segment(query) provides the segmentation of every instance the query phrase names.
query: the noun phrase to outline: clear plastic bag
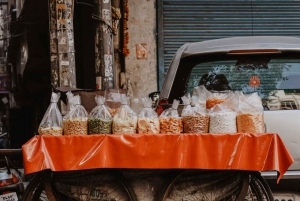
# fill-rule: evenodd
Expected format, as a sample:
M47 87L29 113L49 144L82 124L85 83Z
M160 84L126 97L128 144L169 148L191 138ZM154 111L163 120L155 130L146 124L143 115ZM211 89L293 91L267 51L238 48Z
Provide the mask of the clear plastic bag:
M209 93L208 93L206 101L206 108L209 109L213 108L215 105L220 104L227 100L228 99L229 99L235 94L231 91L227 91L229 90L225 91L212 91Z
M115 91L109 90L105 90L105 104L112 117L116 114L121 106L121 97L125 95L120 93L119 90Z
M263 108L261 99L258 95L257 93L248 94L244 94L241 92L239 92L239 111L237 117L237 130L238 132L247 133L265 133L264 117Z
M87 122L88 118L88 114L84 107L81 104L81 100L79 95L76 95L69 100L70 105L70 109L69 113L66 114L63 119L64 131L64 135L87 135L88 133L88 126Z
M182 117L183 127L184 133L208 133L209 120L209 116L207 113L206 108L203 108L199 103L198 98L197 96L193 96L191 100L189 97L182 97L182 98L184 105L186 105L182 112L181 117Z
M116 113L113 118L113 134L134 134L136 133L137 125L137 116L135 112L128 106L129 102L129 98L125 96L127 95L122 94L121 97L121 101L122 105L121 106Z
M74 94L70 91L69 90L66 94L67 98L67 110L66 114L68 114L70 111L70 106L71 108L70 103L70 99L74 97Z
M152 99L148 97L143 97L142 100L144 108L141 111L138 117L138 133L141 134L159 134L160 132L160 128L158 114L153 110L152 105Z
M204 86L205 85L201 85L199 86L194 88L193 92L193 96L197 96L198 98L199 105L202 107L206 107L206 102L207 98L211 92L207 90Z
M174 100L171 108L169 108L163 111L159 118L160 126L160 132L166 134L179 134L183 132L183 126L182 121L177 110L178 106L179 106L179 102L178 100Z
M57 104L60 98L60 93L56 93L52 92L51 98L51 102L39 126L38 131L39 135L51 135L58 136L63 135L63 125L62 116L58 107Z
M212 133L236 133L237 131L236 118L237 117L238 105L239 97L237 93L234 93L234 94L231 98L226 100L222 103L216 105L212 108L211 108L209 113L210 115L209 132Z
M108 109L104 104L105 103L105 99L103 96L97 95L95 96L95 100L97 104L97 106L90 112L88 120L88 133L91 134L111 134L112 121L112 117Z

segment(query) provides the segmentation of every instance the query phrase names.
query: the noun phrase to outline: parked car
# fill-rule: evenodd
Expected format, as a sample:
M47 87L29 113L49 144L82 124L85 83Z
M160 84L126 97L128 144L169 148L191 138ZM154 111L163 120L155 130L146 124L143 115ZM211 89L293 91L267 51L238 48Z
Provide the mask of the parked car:
M213 40L186 44L179 48L174 56L167 72L158 103L158 111L160 112L171 105L174 99L178 99L188 92L192 93L194 87L197 87L201 82L212 90L229 89L241 91L245 93L257 92L262 99L263 105L265 110L264 115L266 127L266 132L271 132L278 133L284 142L294 159L294 163L285 174L283 178L278 185L276 184L277 172L262 172L262 174L269 184L274 194L275 200L300 200L300 109L300 38L292 37L268 36L258 36L256 37L237 37ZM207 81L210 76L215 76L222 75L222 78L215 82Z

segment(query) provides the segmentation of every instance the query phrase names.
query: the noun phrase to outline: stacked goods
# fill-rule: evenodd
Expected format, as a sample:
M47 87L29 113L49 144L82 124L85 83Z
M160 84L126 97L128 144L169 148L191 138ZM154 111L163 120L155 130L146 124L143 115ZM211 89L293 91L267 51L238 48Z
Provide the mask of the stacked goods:
M63 119L64 129L64 135L87 135L88 133L88 127L87 122L88 118L88 114L84 107L81 104L80 96L78 95L76 95L69 100L70 105L70 111L65 115Z
M245 132L250 133L263 133L265 130L264 124L263 109L262 102L260 98L257 93L251 93L253 94L244 95L241 91L239 94L239 112L237 116L237 131L245 133Z
M236 93L229 99L228 99L222 103L216 105L212 108L210 110L210 119L209 132L212 133L235 133L237 132L236 121L237 112L236 111L238 107L238 94Z
M139 134L158 134L160 131L159 119L157 114L152 108L152 102L151 98L144 97L146 98L142 98L142 100L144 107L140 113L138 119L138 123L137 125Z
M95 96L95 100L97 104L97 106L90 112L88 120L88 133L91 134L110 134L111 132L112 121L112 117L108 109L104 104L105 103L105 99L103 96L97 95Z
M38 133L41 135L51 135L58 136L63 134L62 116L58 108L57 103L58 102L60 97L60 93L56 93L52 92L51 98L51 102L40 124L38 129Z
M137 116L133 110L128 106L129 99L123 93L121 96L121 104L122 104L113 118L113 133L116 134L134 134L136 133L137 123Z
M183 132L183 126L181 118L180 118L177 110L179 103L179 101L178 100L174 100L171 108L167 109L163 111L159 118L160 125L160 129L161 133L165 134L170 133L178 134Z

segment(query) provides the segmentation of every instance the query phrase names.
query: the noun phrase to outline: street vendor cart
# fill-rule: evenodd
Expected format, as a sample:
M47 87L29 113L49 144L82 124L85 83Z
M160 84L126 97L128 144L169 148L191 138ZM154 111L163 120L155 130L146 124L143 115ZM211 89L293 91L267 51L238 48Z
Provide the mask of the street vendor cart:
M36 174L27 188L23 200L108 200L112 201L131 200L153 200L157 201L166 200L273 200L272 193L260 175L260 171L276 170L278 174L278 183L285 172L294 161L278 135L274 133L258 134L248 133L225 134L160 134L156 135L146 134L97 135L51 136L35 136L22 147L26 174Z

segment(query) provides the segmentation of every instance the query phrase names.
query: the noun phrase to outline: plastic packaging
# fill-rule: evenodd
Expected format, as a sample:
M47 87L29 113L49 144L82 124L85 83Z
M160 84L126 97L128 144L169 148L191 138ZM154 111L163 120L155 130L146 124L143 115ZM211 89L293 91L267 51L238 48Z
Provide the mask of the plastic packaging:
M143 97L142 100L144 107L140 113L138 117L138 123L137 125L139 134L159 134L160 132L160 127L158 115L153 109L152 106L152 99L148 97Z
M137 125L137 116L135 112L128 106L129 100L129 98L125 96L127 95L121 94L121 104L122 104L113 118L113 134L134 134L136 133Z
M238 132L247 133L264 133L265 131L264 121L263 110L262 102L260 98L257 93L247 94L244 95L241 91L239 94L239 112L237 116L237 130Z
M67 98L67 110L66 114L68 114L70 111L70 107L71 107L70 103L70 99L74 97L74 94L70 91L69 90L66 94Z
M179 116L177 109L179 105L179 101L178 100L174 100L171 108L169 108L163 111L159 118L160 124L160 132L164 134L178 134L183 132L183 126L181 118Z
M222 103L216 105L212 108L210 110L210 117L209 132L212 133L236 133L237 131L236 119L238 108L238 102L239 98L237 93L235 93L231 98L227 100Z
M110 90L105 90L105 104L112 117L116 114L121 106L121 97L125 95L120 93L119 90L115 92L114 92Z
M231 91L212 91L209 93L208 94L206 102L206 108L209 109L213 108L215 105L223 103L225 101L233 96L235 94Z
M88 126L87 122L88 118L88 114L84 107L81 104L81 100L79 95L76 95L69 100L70 105L70 109L69 113L66 114L63 119L64 131L64 135L87 135L88 133Z
M111 134L112 121L112 117L106 106L104 105L105 101L105 99L103 96L97 95L95 96L95 100L97 104L97 106L90 112L88 120L88 133L91 134Z
M186 106L183 110L181 114L182 118L184 133L208 133L209 121L209 116L207 113L206 108L200 107L202 106L198 104L198 100L197 96L193 96L192 99L190 99L186 97L182 97L183 103L188 106ZM190 106L189 104L190 101Z
M194 88L193 92L193 96L197 96L198 97L198 101L201 107L206 107L206 100L208 96L211 92L206 89L206 88L202 85L199 86Z
M52 92L51 98L51 102L39 126L38 131L39 135L52 135L56 136L63 135L63 127L62 116L58 107L57 104L60 98L60 93L56 93Z

